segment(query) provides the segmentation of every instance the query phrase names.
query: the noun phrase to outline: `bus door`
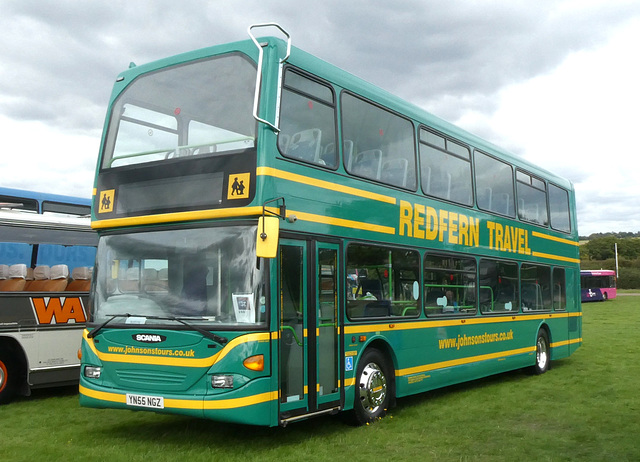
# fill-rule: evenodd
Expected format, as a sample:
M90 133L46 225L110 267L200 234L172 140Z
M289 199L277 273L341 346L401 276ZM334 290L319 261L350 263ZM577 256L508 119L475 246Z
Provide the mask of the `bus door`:
M283 423L311 414L336 410L340 406L341 391L340 387L338 305L340 256L339 245L307 241L293 241L283 239L280 244L279 257L279 337L279 362L280 418Z

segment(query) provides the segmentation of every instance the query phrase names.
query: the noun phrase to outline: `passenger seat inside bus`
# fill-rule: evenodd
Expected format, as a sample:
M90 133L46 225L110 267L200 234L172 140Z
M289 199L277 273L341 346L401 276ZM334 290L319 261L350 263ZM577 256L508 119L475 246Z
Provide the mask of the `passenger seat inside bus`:
M126 273L124 275L124 279L118 278L118 287L121 293L136 293L140 291L140 269L137 267L132 267L127 269Z
M47 291L56 292L65 291L68 284L69 271L67 264L59 264L51 267L50 275L50 279L46 285L44 290Z
M38 265L33 270L33 279L28 281L27 282L24 290L29 291L44 291L46 283L50 280L50 267L47 265Z
M63 291L67 288L69 272L67 264L61 264L50 267L46 265L35 266L33 273L34 275L34 280L28 281L25 287L25 291L40 292L58 292Z
M352 173L362 177L379 180L382 167L382 151L378 149L369 150L358 153L355 157Z
M151 268L146 268L142 270L142 291L147 292L153 292L158 280L158 270Z
M27 266L24 264L15 264L8 267L7 279L0 279L0 291L12 292L17 291L24 291L26 286Z
M320 159L321 147L321 130L316 128L301 131L293 135L287 148L287 155L308 162L318 163Z
M151 270L155 273L146 273L147 269L143 275L144 287L144 291L151 294L166 294L168 291L168 268L163 268L159 270Z
M91 271L89 267L77 267L72 270L71 276L72 280L68 284L65 290L68 291L89 291L91 283Z
M383 164L381 176L381 181L395 186L406 187L408 170L408 163L407 159L401 158L395 158L387 161Z

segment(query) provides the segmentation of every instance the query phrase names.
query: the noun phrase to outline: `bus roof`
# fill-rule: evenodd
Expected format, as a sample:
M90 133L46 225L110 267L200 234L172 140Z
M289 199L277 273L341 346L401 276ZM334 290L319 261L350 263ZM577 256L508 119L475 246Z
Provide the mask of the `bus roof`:
M75 215L79 215L90 214L91 199L77 197L10 188L0 187L0 207L29 210L41 213L46 212L63 213Z
M420 107L388 92L377 86L299 48L292 46L288 62L303 69L340 87L378 103L393 111L410 118L416 122L445 133L481 151L496 155L502 159L526 170L530 173L546 179L557 185L570 190L575 189L570 181L536 165L432 114ZM249 39L240 41L203 48L165 58L138 66L132 63L130 68L119 74L111 97L113 102L124 88L140 75L160 69L226 53L237 52L245 53L257 61L258 52L253 42ZM277 37L262 37L257 39L262 44L268 43L268 47L275 48L282 57L286 54L287 42Z
M613 270L606 270L600 269L602 270L581 270L580 273L581 275L602 276L606 276L615 275L615 271Z
M49 243L68 245L97 245L97 233L90 227L90 217L83 217L44 215L15 210L0 210L0 242L13 242L34 244Z
M309 69L314 74L335 84L381 104L388 108L408 117L419 123L438 130L489 154L497 154L503 159L534 174L547 179L562 187L573 190L573 186L570 181L551 172L539 167L523 158L485 140L445 120L438 117L422 108L391 93L363 79L335 66L296 47L292 47L291 56L288 61ZM268 38L279 42L280 47L286 47L286 42L276 38Z

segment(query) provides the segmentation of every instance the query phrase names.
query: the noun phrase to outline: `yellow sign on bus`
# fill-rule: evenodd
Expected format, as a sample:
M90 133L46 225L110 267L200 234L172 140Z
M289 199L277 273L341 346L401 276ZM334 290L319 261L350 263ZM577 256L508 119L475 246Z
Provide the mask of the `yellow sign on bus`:
M115 196L115 188L110 190L105 190L100 192L99 201L98 213L102 213L113 212L114 208Z
M242 173L238 174L230 174L228 184L229 182L227 198L228 200L235 199L245 199L249 197L250 173Z

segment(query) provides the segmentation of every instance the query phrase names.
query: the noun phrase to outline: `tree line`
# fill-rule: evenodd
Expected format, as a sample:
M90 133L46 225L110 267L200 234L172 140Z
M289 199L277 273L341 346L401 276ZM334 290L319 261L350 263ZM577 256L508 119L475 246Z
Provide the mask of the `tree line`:
M589 236L589 241L580 246L581 269L589 270L600 269L616 270L615 249L617 243L619 273L618 282L618 288L625 289L640 289L640 239L638 233L601 233ZM622 235L626 237L619 237Z

